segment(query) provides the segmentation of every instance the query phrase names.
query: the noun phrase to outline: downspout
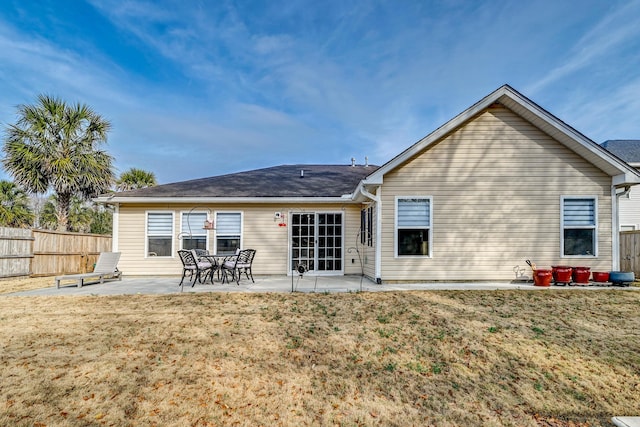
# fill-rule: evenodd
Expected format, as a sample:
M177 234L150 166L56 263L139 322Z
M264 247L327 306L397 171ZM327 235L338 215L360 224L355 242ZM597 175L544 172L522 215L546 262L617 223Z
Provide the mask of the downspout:
M612 247L612 271L616 271L620 270L620 242L619 238L620 234L619 213L619 199L629 193L631 186L625 185L623 191L618 193L616 187L612 185Z
M375 279L377 284L382 284L381 273L381 234L382 230L381 217L381 198L379 194L380 186L376 187L376 194L369 193L362 184L360 187L360 193L367 198L375 202L376 227L375 250Z

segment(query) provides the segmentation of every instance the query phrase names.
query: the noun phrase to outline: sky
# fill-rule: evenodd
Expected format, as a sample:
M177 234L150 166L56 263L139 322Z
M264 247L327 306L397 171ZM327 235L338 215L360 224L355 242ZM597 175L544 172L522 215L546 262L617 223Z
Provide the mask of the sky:
M89 106L113 125L105 149L115 158L116 175L133 167L153 172L161 184L286 164L351 164L351 158L380 166L502 85L508 84L597 143L610 139L640 139L640 0L500 0L478 1L461 0L321 1L291 0L236 1L216 0L1 0L0 5L0 125L4 141L6 126L16 122L18 105L34 104L41 93ZM1 168L0 179L11 179Z

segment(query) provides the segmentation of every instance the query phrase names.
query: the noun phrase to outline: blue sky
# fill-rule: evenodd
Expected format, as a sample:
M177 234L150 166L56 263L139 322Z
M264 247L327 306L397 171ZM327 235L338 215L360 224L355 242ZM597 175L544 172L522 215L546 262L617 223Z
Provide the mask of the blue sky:
M598 143L611 139L640 139L640 1L593 0L493 1L344 1L106 0L2 0L0 8L0 127L16 121L16 105L33 103L42 92L68 101L86 103L113 123L107 149L115 158L118 173L135 166L154 172L161 184L283 164L306 163L350 164L350 157L380 165L506 82Z

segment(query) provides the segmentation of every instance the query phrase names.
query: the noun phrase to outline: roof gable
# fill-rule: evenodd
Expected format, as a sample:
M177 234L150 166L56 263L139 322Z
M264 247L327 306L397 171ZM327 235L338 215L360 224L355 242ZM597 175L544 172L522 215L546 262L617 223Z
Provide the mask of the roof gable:
M507 108L526 120L612 177L614 184L620 186L640 183L640 175L627 164L579 132L545 110L508 85L504 85L482 99L383 165L363 181L363 185L379 185L383 183L384 175L394 170L416 155L422 152L468 122L481 113L497 103Z

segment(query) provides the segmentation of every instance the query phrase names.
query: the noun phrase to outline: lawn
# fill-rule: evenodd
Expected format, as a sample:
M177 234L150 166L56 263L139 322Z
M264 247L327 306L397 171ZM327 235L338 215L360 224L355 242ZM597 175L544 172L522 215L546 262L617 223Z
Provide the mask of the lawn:
M640 415L640 291L582 290L538 291L492 291L386 292L334 294L181 294L154 296L24 297L0 296L0 425L34 426L115 425L276 425L563 426L607 426L612 415Z

